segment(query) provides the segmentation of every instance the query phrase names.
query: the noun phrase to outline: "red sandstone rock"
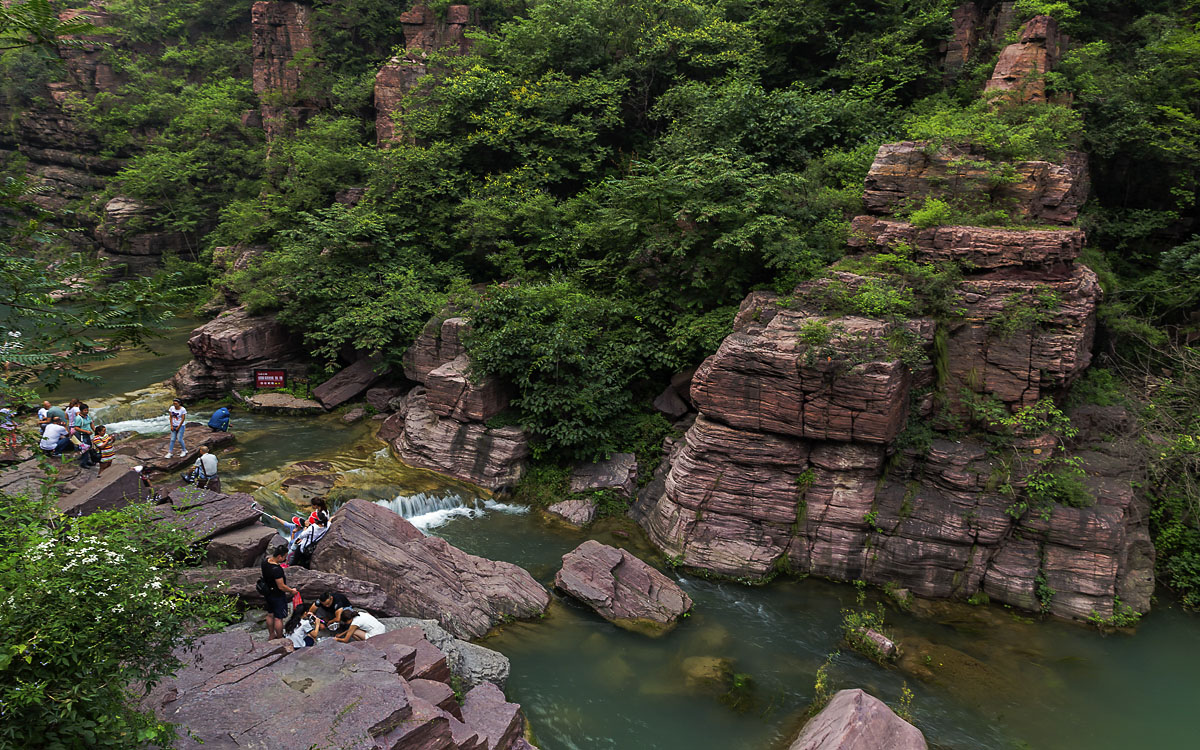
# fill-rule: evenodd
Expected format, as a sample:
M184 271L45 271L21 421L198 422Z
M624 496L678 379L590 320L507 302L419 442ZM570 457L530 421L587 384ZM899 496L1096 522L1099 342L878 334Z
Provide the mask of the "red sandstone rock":
M387 373L387 369L381 369L381 357L365 357L344 368L328 380L313 389L312 396L328 410L336 407L359 396Z
M954 166L958 162L984 158L970 148L947 146L934 150L925 142L906 141L881 145L865 181L864 204L869 213L887 215L920 204L926 196L985 191L989 179L985 171L975 166ZM1020 179L989 190L993 199L1011 209L1021 218L1045 223L1064 224L1074 221L1089 192L1086 157L1082 153L1068 152L1062 164L1039 161L1011 163Z
M115 456L112 464L103 475L97 476L93 471L87 471L83 474L87 479L86 483L70 492L64 493L56 503L57 508L67 516L83 516L102 510L111 510L145 499L146 492L142 486L140 474L133 470L134 460L126 456Z
M555 576L555 586L586 604L607 620L627 629L653 636L661 635L672 629L682 615L691 609L692 601L683 590L666 576L625 550L614 548L589 539L562 558L563 566Z
M790 310L780 310L766 326L728 336L714 355L705 360L692 381L692 400L704 415L737 427L814 439L887 443L894 439L906 422L910 376L907 366L883 352L870 351L882 344L892 324L853 316L837 319ZM832 334L827 350L804 343L799 335L806 324L823 324Z
M636 457L630 453L617 453L604 461L581 464L575 467L571 474L569 488L571 493L578 493L599 490L610 490L630 499L636 491L638 478L638 469Z
M304 601L313 602L325 591L335 591L345 594L356 607L383 616L395 616L398 611L396 605L391 602L386 591L377 584L327 572L299 567L289 567L286 572L287 581L289 585L300 590ZM205 584L210 591L240 598L244 602L253 606L260 606L263 598L257 593L256 582L262 575L259 567L233 569L195 568L184 571L183 576L186 581Z
M576 498L554 503L546 508L546 512L552 516L573 526L580 527L586 526L593 521L596 513L595 503L591 499L581 498Z
M340 507L333 516L329 530L318 546L313 558L312 568L376 583L385 590L402 615L435 619L450 632L461 638L481 637L503 617L530 617L541 613L549 604L549 594L519 566L468 555L440 538L426 536L394 512L365 500L355 499Z
M949 79L960 71L969 59L978 39L979 28L982 22L982 15L976 2L968 2L957 7L951 12L952 26L952 36L944 46L943 69Z
M430 469L493 490L513 486L524 473L529 453L528 438L522 429L514 426L491 428L479 422L466 423L440 417L430 409L423 389L416 389L407 398L402 412L403 430L392 442L393 449L402 461L412 466Z
M484 683L472 689L465 697L462 708L462 715L466 724L481 731L487 738L487 749L492 750L510 750L522 736L525 722L519 705L507 702L501 690L490 683Z
M883 702L861 690L840 690L821 712L808 721L799 735L790 746L789 750L911 750L924 750L928 747L922 734L917 728L900 718Z
M462 340L469 332L470 324L466 318L457 317L443 318L435 317L428 322L421 333L403 356L403 366L405 377L423 384L430 372L466 353Z
M426 401L431 411L442 417L446 417L462 422L484 422L507 408L510 399L508 389L495 377L484 377L475 383L470 374L470 361L465 353L433 370L426 377Z
M254 91L261 99L268 96L285 97L299 92L301 69L292 62L297 55L312 48L312 38L309 29L310 7L286 0L259 0L251 5L251 41L253 62L252 77ZM316 110L310 105L289 106L264 103L261 108L264 129L269 139L285 132L295 124L302 122Z
M270 542L277 537L277 532L270 526L250 526L213 537L207 545L206 561L211 564L221 564L231 569L251 567L266 550Z
M971 271L1023 266L1046 267L1074 262L1082 250L1085 238L1083 230L1074 228L1057 230L1024 230L992 227L946 226L919 229L910 223L863 215L854 218L849 243L852 247L886 249L902 244L910 249L914 260L933 263L956 262Z
M997 91L1005 93L1005 102L1042 102L1046 100L1045 85L1045 73L1053 69L1061 56L1065 39L1059 35L1055 19L1039 14L1024 25L1018 42L1008 45L1002 50L992 75L985 85L985 92Z
M233 388L253 384L253 369L296 369L301 357L301 348L297 339L271 315L250 315L243 306L226 312L195 330L187 343L194 358L173 377L172 384L182 399L218 398Z
M201 542L241 528L257 524L261 513L251 507L252 497L243 493L226 494L190 487L182 487L170 491L168 495L170 503L158 506L156 510L163 523L187 530L196 542Z

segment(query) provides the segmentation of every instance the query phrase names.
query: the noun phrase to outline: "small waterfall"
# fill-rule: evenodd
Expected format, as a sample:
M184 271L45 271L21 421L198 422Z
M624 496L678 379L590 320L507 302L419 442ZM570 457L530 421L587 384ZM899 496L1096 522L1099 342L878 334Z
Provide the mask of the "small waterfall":
M482 500L464 497L457 494L438 495L426 493L417 493L412 495L399 496L391 500L380 500L376 503L388 508L425 532L442 525L456 517L477 517L488 511L495 511L511 513L524 513L529 511L526 507L501 503L491 500Z

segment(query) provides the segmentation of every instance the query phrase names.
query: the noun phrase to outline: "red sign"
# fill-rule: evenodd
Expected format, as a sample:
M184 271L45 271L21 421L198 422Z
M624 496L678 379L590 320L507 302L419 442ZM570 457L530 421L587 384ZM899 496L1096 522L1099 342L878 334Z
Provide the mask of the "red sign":
M260 370L254 370L255 389L262 389L281 388L286 386L287 373L286 370Z

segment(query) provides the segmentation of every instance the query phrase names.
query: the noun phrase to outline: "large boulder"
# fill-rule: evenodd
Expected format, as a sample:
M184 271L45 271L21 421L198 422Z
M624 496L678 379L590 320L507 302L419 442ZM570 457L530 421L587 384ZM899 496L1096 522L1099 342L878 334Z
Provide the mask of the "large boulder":
M514 486L524 473L530 451L528 437L521 428L514 426L492 428L478 422L461 422L454 419L440 417L430 408L423 389L418 388L408 395L402 410L403 430L391 443L399 459L410 466L430 469L493 491Z
M247 568L254 565L267 549L272 540L279 536L273 528L263 525L246 527L215 536L209 540L206 550L206 561L214 565L223 565L229 568Z
M549 593L519 566L469 555L440 538L427 537L407 521L386 508L361 499L353 499L338 509L313 557L312 568L376 583L384 589L401 615L437 619L442 626L459 638L476 638L485 634L497 623L508 618L526 618L541 614L549 604Z
M312 396L327 409L332 409L357 397L385 375L387 371L382 366L380 357L368 357L359 360L344 368L327 381L313 389Z
M116 449L117 454L134 458L142 465L149 476L174 472L185 468L190 468L198 457L200 447L207 447L212 453L217 454L219 450L236 442L236 435L231 432L212 431L199 422L187 422L185 428L185 441L191 450L187 453L177 453L170 458L166 458L163 452L168 446L168 436L149 437L119 442Z
M638 467L635 455L631 453L618 453L603 461L580 464L573 469L570 479L569 489L573 494L598 490L610 490L626 498L632 498L636 491L638 478Z
M676 584L663 574L625 550L614 548L589 539L562 558L563 566L554 577L556 587L586 604L607 620L627 629L655 636L669 631L692 606L691 598Z
M800 734L790 746L790 750L927 750L927 745L921 731L897 716L886 704L860 689L839 690L824 709L806 723Z
M182 399L219 398L233 388L252 384L254 369L279 369L302 371L303 354L299 340L271 315L251 315L243 306L228 311L196 329L187 342L194 359L182 367L172 380L172 384Z
M83 516L102 510L111 510L144 499L146 495L139 472L134 470L135 461L127 456L116 456L104 474L90 480L76 489L61 496L57 502L58 509L68 516Z
M498 652L456 637L440 626L436 620L401 617L390 617L381 620L389 630L415 627L420 629L426 639L446 655L448 669L468 685L473 686L488 682L504 689L511 669L508 657Z
M430 372L466 353L463 340L470 330L470 322L464 317L436 317L428 321L421 333L403 356L403 367L405 376L412 381L424 383Z
M260 511L252 507L253 497L244 493L224 494L189 486L172 489L167 496L169 502L156 507L160 522L184 529L189 532L195 542L203 542L231 531L257 524L261 515Z
M509 390L495 377L485 377L475 380L471 378L469 357L463 354L429 372L425 379L426 389L426 399L429 407L435 414L462 422L484 422L504 410L509 404Z

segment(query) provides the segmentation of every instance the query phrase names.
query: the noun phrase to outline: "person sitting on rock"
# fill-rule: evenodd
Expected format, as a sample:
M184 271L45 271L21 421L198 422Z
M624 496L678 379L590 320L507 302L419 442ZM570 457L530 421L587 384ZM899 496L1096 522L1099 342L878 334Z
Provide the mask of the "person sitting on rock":
M208 446L200 446L199 455L190 471L182 475L182 480L188 484L195 484L197 488L219 490L217 457L210 453Z
M54 408L49 400L44 400L37 413L39 433L44 433L45 429L51 422L50 410Z
M108 434L107 429L105 425L99 425L95 427L95 433L92 445L93 451L97 453L99 459L97 476L101 476L104 472L112 463L116 453L115 440L114 436Z
M344 629L342 633L336 636L335 640L345 643L354 640L365 640L385 632L386 628L383 623L368 613L357 611L352 608L344 608L341 613L339 621Z
M320 596L307 610L307 614L314 615L324 622L326 630L331 633L336 633L341 629L340 620L341 612L345 609L353 609L353 605L345 595L337 592L324 591Z
M273 548L261 566L262 578L266 583L268 591L265 595L266 622L271 641L283 637L283 625L288 616L288 607L290 600L300 592L287 584L284 570L280 564L285 560L288 546L280 544Z
M229 427L231 412L230 407L222 406L214 412L208 423L208 427L214 432L227 432Z
M43 433L39 446L46 455L53 457L59 456L66 452L72 451L74 447L69 435L69 431L61 419L55 417Z
M291 642L293 650L308 647L315 645L315 632L319 626L317 618L311 614L311 607L307 611L301 607L296 607L284 626L284 634Z

